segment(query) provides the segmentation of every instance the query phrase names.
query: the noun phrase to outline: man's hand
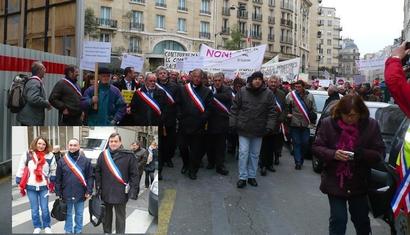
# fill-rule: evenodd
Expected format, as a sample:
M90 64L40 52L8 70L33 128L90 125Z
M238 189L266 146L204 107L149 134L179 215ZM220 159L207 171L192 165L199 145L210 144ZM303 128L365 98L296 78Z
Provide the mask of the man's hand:
M85 196L86 201L90 196L90 194L86 193Z
M401 45L393 50L391 54L392 57L398 57L402 60L404 57L410 53L410 49L407 50L405 49L406 45L407 42L405 40Z
M127 106L126 111L127 114L131 114L131 107L129 106Z
M337 160L346 162L347 161L349 160L349 156L342 150L337 150L335 153L334 159L335 158Z
M64 116L65 115L68 115L69 113L68 109L66 107L63 111Z
M47 105L47 110L51 110L52 108L51 104L49 102Z

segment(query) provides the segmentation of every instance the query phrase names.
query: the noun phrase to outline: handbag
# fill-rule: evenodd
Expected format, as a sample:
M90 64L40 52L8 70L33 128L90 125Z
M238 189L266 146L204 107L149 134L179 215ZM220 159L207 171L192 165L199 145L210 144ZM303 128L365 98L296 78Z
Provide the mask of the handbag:
M65 221L67 216L67 205L62 199L58 198L54 201L53 206L51 213L51 217L52 217L59 221Z
M91 198L89 201L89 205L90 221L95 227L101 224L102 223L105 216L105 207L104 203L101 199L100 195L98 194L94 195L93 194ZM95 221L93 218L94 216L96 219Z

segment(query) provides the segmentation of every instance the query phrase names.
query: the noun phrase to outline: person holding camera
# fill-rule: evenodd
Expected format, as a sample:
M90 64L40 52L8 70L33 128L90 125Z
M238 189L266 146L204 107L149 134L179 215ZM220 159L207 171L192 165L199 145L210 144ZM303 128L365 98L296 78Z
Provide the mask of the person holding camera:
M383 153L385 148L377 121L369 117L369 111L361 97L357 95L345 95L332 109L332 115L322 120L318 133L312 148L313 154L324 162L324 167L321 177L321 182L320 189L323 193L328 195L329 205L330 205L329 234L345 234L347 221L347 201L349 204L349 209L352 221L355 227L357 234L371 234L370 221L368 216L369 210L367 202L367 196L368 188L367 179L370 171L370 167L383 159Z
M93 171L90 159L86 158L83 153L80 152L80 145L78 139L71 139L68 143L68 151L65 155L61 157L57 165L55 190L57 196L63 199L67 205L67 212L64 229L66 233L75 233L77 234L82 232L83 222L84 202L91 196L93 189L93 180L92 173ZM73 209L75 217L73 222Z

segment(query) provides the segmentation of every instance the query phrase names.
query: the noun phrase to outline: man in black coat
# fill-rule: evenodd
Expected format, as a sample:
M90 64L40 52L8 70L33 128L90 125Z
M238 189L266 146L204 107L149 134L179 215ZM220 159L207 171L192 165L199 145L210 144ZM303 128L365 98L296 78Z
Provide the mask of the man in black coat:
M126 90L130 91L134 91L140 87L140 86L135 80L136 76L137 76L135 72L133 67L126 67L124 71L124 78L118 81L113 83L113 85L117 87L120 91ZM127 103L127 111L125 115L119 124L119 125L124 126L129 126L133 125L130 105L131 104Z
M140 126L155 126L162 127L164 123L167 111L166 95L164 91L160 89L156 86L156 78L155 74L150 74L146 76L144 86L138 89L134 94L131 103L131 113L133 121L131 125Z
M105 205L105 216L103 224L104 233L112 234L112 227L113 207L115 208L116 224L116 233L125 233L126 209L126 204L129 198L136 200L138 196L139 186L139 177L136 159L132 151L122 149L121 136L117 133L112 133L109 138L109 148L102 152L99 156L95 170L96 184L96 189L101 195L101 197ZM112 172L117 172L117 177L115 177ZM119 172L119 174L115 169L115 165Z
M83 224L83 218L84 204L85 200L89 198L93 190L93 184L91 160L85 157L80 151L79 141L76 139L71 139L68 143L68 153L60 159L57 165L55 190L58 197L63 198L67 204L67 215L64 229L66 233L74 233L78 234L82 232ZM73 221L73 209L75 213L74 224Z
M162 177L162 170L164 163L169 167L173 167L172 157L174 156L176 145L176 126L177 108L177 104L179 101L179 86L168 76L168 72L163 66L159 66L156 71L156 75L158 80L156 85L159 89L163 90L166 95L166 102L167 106L164 123L164 127L159 129L159 164L158 168L159 172L159 179L163 178Z
M186 84L180 88L181 99L179 105L178 120L179 118L179 126L183 141L182 145L188 147L188 151L180 152L183 159L183 167L180 173L185 173L189 170L189 178L193 180L197 179L197 174L203 154L204 142L203 144L205 131L209 115L209 106L212 100L213 96L210 89L202 85L201 79L203 75L203 71L200 69L194 69L191 74L191 83Z
M232 93L231 89L223 84L224 80L224 73L216 73L213 78L213 84L211 87L212 92L214 96L210 106L210 114L208 122L208 128L207 132L208 140L207 142L208 146L208 152L207 150L209 164L209 168L216 166L216 172L222 175L227 175L229 172L225 167L224 163L225 159L226 142L227 136L229 129L229 110L232 103Z
M77 83L77 78L79 74L79 70L77 66L73 65L69 65L64 69L65 77L58 81L54 87L49 97L49 101L52 106L59 110L59 120L58 124L64 126L81 126L82 124L81 118L82 112L80 105L80 101L82 97L81 89Z

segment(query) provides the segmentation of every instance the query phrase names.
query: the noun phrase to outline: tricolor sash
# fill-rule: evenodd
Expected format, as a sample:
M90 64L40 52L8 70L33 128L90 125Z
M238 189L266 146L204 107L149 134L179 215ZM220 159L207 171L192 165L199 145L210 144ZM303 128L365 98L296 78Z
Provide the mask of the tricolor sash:
M120 183L126 186L128 184L123 180L122 175L118 168L114 162L108 149L107 149L103 151L103 158L109 170L116 180Z
M160 116L161 114L161 110L159 104L152 98L147 94L139 88L136 92L145 103L150 107Z
M84 176L81 170L76 164L72 158L67 154L63 157L63 158L65 162L69 168L72 172L77 178L84 187L87 187L87 184Z
M170 104L174 104L175 102L174 98L172 96L165 87L161 86L160 84L156 83L156 86L160 89L164 91L168 98Z
M205 107L203 103L201 98L200 97L195 91L193 88L191 83L189 83L185 85L185 89L186 89L189 95L193 101L195 106L199 109L200 112L205 112Z
M310 125L310 120L308 115L308 111L307 107L305 107L304 101L302 99L296 92L297 91L292 91L291 93L292 99L293 97L294 102L303 116Z
M284 123L281 123L280 126L280 131L282 132L284 140L287 141L286 133ZM280 112L284 112L283 111L282 107L280 103L277 99L278 98L274 97L276 104Z
M224 112L229 113L229 109L220 101L216 98L214 96L213 101L213 102L217 108Z
M232 96L234 99L236 95L233 91L232 94Z
M81 97L82 97L82 96L81 92L77 86L75 86L72 82L65 78L61 79L72 88L73 88L76 93Z

